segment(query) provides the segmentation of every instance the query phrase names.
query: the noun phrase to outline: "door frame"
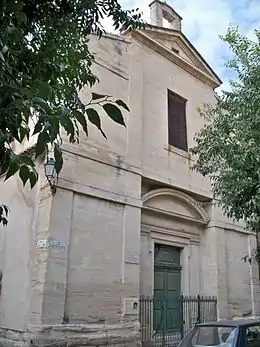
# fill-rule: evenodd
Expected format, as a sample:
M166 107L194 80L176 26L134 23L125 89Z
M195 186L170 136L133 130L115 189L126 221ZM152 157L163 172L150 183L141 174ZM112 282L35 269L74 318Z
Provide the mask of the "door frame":
M170 251L171 247L174 253L174 249L178 249L177 263L174 263L174 258L172 263L170 262L164 262L159 260L157 263L155 260L155 251L157 243L155 241L153 251L153 256L154 262L153 273L154 277L157 270L163 273L163 278L162 303L161 301L162 307L161 313L163 316L162 320L163 322L162 331L164 336L165 333L171 333L178 332L181 328L180 329L177 322L176 328L168 330L168 305L172 306L179 305L181 300L182 288L181 289L182 282L181 278L182 274L181 269L182 271L181 260L181 254L182 248L171 245L167 245L160 243L159 245L165 246L166 250L168 247ZM168 287L167 282L169 279L167 275L171 273L175 273L179 275L179 282L177 286L177 295L171 299L168 295ZM153 296L156 301L155 286L155 282L154 280L153 289ZM180 316L180 319L183 320L183 316ZM153 325L155 323L153 320ZM178 312L178 307L177 310Z
M180 264L182 268L181 273L181 293L184 295L191 295L190 280L190 268L191 246L199 246L200 244L199 240L193 239L194 235L189 234L188 230L184 233L184 229L179 231L177 237L177 229L173 228L171 229L167 229L146 223L142 223L141 228L141 235L142 235L148 238L148 244L147 255L150 259L149 276L149 286L146 287L145 292L140 295L152 296L154 292L154 254L155 244L159 244L168 246L177 247L181 249L180 254L181 255ZM200 277L197 277L198 282ZM197 286L200 287L200 286L197 282Z
M178 248L180 249L180 263L179 270L180 268L181 278L181 287L180 289L181 295L183 290L182 285L182 278L184 267L182 263L182 254L184 250L184 248L188 245L184 243L183 244L169 241L168 242L163 240L162 240L152 237L152 282L152 295L154 292L154 279L155 267L165 267L165 265L163 264L155 264L154 258L155 252L155 245L158 244L162 245L163 246L168 246ZM174 267L177 268L179 268L178 267Z

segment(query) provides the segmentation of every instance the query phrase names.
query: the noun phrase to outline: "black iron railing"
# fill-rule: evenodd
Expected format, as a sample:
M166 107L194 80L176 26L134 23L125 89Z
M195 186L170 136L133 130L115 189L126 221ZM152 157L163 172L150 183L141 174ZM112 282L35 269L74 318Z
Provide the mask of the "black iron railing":
M214 297L204 297L199 295L194 297L186 296L181 296L169 298L147 297L140 297L140 325L141 341L144 346L176 346L179 342L195 324L207 321L212 321L217 319L217 299Z

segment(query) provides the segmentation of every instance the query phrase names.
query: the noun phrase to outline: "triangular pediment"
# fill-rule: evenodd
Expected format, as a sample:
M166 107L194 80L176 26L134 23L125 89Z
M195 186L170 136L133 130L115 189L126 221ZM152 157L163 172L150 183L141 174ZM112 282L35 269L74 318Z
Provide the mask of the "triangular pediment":
M179 31L175 30L157 27L147 28L148 29L133 31L137 34L131 33L136 37L142 42L146 44L150 47L155 49L157 52L165 50L164 55L171 59L175 62L179 61L184 68L185 63L186 65L187 71L193 73L197 76L202 75L205 77L201 76L203 80L207 80L215 88L222 84L222 82L220 79L199 53L193 46L185 36L184 34ZM190 71L194 69L194 72Z
M172 51L177 54L182 58L191 64L198 68L200 68L205 72L207 72L203 66L195 59L187 51L179 41L179 39L175 37L174 39L167 39L169 40L159 38L155 40L157 41L162 45L166 47Z
M214 72L196 50L185 36L181 32L170 30L165 30L155 29L151 30L147 29L144 33L151 38L159 43L166 48L170 50L175 54L176 54L186 61L191 64L196 68L202 71L207 74L214 79L218 78Z

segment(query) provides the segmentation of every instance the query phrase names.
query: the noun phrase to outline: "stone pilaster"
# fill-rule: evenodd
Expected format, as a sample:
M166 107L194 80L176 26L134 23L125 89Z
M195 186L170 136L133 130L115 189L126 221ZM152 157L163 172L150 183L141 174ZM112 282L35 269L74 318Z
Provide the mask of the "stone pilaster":
M200 276L201 270L200 272L200 267L199 254L200 256L199 249L199 245L191 244L190 247L190 251L189 268L190 276L189 287L189 295L194 296L200 294Z
M229 318L228 297L228 289L227 266L227 254L226 241L225 230L220 228L215 228L216 244L215 244L217 255L216 253L217 265L217 290L218 308L219 318Z
M52 201L53 197L52 197L49 185L45 184L46 185L41 185L40 190L36 203L38 207L37 211L34 216L35 224L32 228L33 232L31 245L30 260L30 280L29 293L30 299L28 317L28 324L42 324L43 307L44 291L47 268L49 253L48 247L44 246L40 248L38 243L42 240L48 240L49 236L49 228L51 211Z
M66 318L64 315L66 295L67 276L68 266L68 252L70 240L71 222L71 218L73 211L73 191L65 190L58 188L52 203L52 209L50 217L49 230L49 252L45 282L43 302L42 321L43 324L61 324Z
M181 264L182 268L181 277L181 290L183 295L190 295L190 290L191 282L190 284L191 276L190 270L191 252L191 245L189 244L182 249L181 254Z
M124 222L123 241L122 248L123 246L122 272L123 294L125 298L132 297L138 298L140 290L139 284L140 278L140 233L141 209L136 207L126 205L124 211ZM135 314L138 321L139 312L137 308L137 312Z
M206 296L216 296L218 300L218 314L219 318L227 318L229 314L228 307L227 284L227 277L226 250L225 231L226 230L212 226L206 229L202 236L201 248L201 285L202 289L201 293Z
M57 189L56 195L52 197L49 185L44 185L41 189L39 196L38 206L38 213L35 217L36 221L35 230L32 241L30 283L30 289L29 324L61 324L64 319L64 312L66 292L67 274L67 254L69 242L72 207L73 192L61 189Z

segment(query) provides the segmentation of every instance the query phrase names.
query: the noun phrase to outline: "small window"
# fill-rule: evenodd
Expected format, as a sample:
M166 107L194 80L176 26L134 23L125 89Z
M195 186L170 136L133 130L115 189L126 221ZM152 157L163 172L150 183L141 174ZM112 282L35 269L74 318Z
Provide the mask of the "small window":
M183 98L168 90L168 143L172 146L178 148L187 152L188 151L187 142L186 119L186 100Z

